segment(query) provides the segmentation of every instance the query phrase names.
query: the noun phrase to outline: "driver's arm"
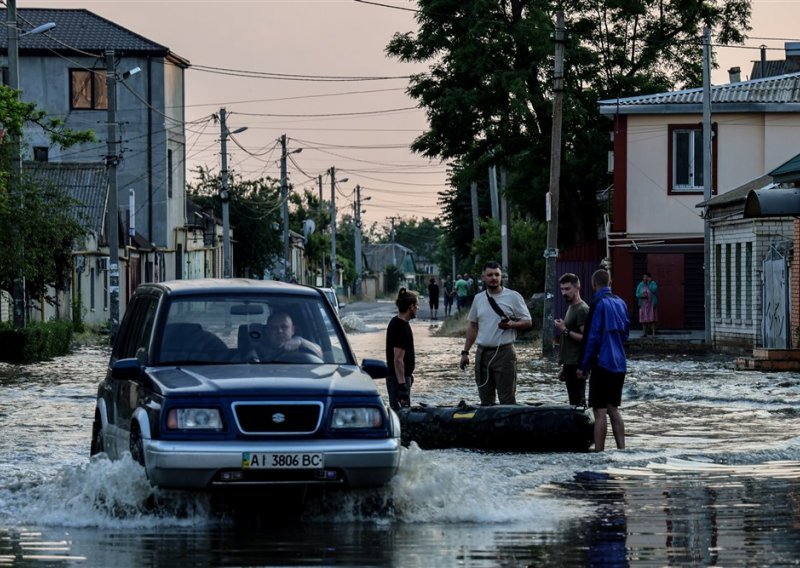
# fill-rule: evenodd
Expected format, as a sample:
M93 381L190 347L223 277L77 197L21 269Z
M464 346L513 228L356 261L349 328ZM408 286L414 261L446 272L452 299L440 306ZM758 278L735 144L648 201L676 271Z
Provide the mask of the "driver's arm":
M302 348L304 348L318 357L323 359L323 355L321 347L317 345L317 344L306 339L298 336L295 338L298 339Z

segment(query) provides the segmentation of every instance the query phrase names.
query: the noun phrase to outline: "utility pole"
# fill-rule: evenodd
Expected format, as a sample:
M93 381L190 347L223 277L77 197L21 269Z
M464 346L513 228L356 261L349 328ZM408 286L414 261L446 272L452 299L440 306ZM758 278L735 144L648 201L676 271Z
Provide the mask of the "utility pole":
M280 185L282 208L283 234L284 258L284 280L288 281L290 277L290 273L289 236L288 192L287 171L287 161L286 134L280 136L281 150L280 173L281 176Z
M388 217L388 218L391 224L391 229L392 251L392 265L397 267L396 258L396 254L395 231L395 222L401 218L394 216Z
M703 157L703 175L704 199L706 203L711 199L712 189L712 138L711 105L710 70L711 60L711 33L709 28L705 27L703 31L703 86L702 109ZM704 337L706 346L711 346L711 237L710 220L707 205L704 209L704 304L705 332Z
M491 209L492 217L495 221L499 221L499 214L498 195L497 182L496 167L493 163L488 170Z
M337 270L336 253L336 221L335 188L336 184L335 173L335 167L330 167L331 189L331 256L330 260L331 266L331 272L330 277L331 281L331 285L335 290L336 286L336 274Z
M356 278L355 283L355 293L356 297L360 297L361 293L361 283L362 267L361 248L362 244L361 239L361 190L360 185L356 185L354 219L355 263Z
M119 287L119 231L117 166L119 162L119 156L117 142L117 112L115 52L109 49L105 51L107 97L108 101L107 118L107 152L106 161L109 184L108 209L109 283L109 311L111 327L110 331L112 344L119 328L120 312Z
M321 230L323 217L322 214L324 206L323 203L323 177L321 173L318 176L319 202L318 215L318 222L319 230ZM319 283L322 284L325 282L325 271L324 250L325 249L321 248L321 256L319 265L321 270L321 277L322 281Z
M8 0L6 4L8 47L8 62L9 86L15 93L14 97L18 97L19 83L19 53L18 42L19 32L17 24L16 0ZM13 322L15 327L20 328L25 327L26 313L25 280L21 270L22 261L24 253L24 244L16 227L11 227L14 235L13 245L20 254L19 262L20 267L15 275L12 289L13 303ZM21 171L20 134L13 134L11 141L11 149L12 153L10 179L10 190L12 197L12 204L21 207L21 203L19 187Z
M221 144L221 182L220 197L222 206L223 228L223 278L232 278L232 254L230 236L230 226L229 205L230 195L228 187L227 144L228 131L226 123L226 110L223 106L219 112Z
M508 203L506 194L507 174L507 170L503 167L500 174L500 217L501 251L502 273L505 275L507 283L510 278L510 252L509 233L510 225L508 217Z
M564 57L564 14L562 10L556 13L555 48L554 74L553 87L553 110L550 173L548 199L548 217L547 248L544 255L546 260L545 271L545 288L542 335L542 352L547 354L553 351L553 339L552 335L554 316L555 296L557 292L557 286L556 263L558 255L558 224L562 129L563 89Z

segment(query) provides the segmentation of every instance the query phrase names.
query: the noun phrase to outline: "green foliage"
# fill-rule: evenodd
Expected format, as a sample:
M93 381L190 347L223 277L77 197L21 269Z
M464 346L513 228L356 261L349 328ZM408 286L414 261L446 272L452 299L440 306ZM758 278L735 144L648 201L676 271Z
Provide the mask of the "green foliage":
M544 287L545 261L543 255L546 242L546 224L542 222L530 222L517 218L512 220L512 225L510 231L510 264L507 284L527 298ZM471 254L479 256L483 262L491 260L500 261L502 255L499 225L491 219L482 223L482 236L472 243ZM481 266L475 266L471 270L474 275L480 274Z
M96 141L93 131L77 131L65 128L62 120L48 116L34 104L21 101L17 92L0 84L0 122L6 134L0 143L0 289L11 290L15 279L25 278L27 297L54 301L45 294L50 287L63 291L71 276L73 244L85 233L81 220L75 213L75 203L57 187L43 185L23 176L12 180L12 162L18 160L19 146L14 141L20 139L26 126L36 125L47 133L52 143L65 148L79 143Z
M266 271L272 268L276 258L283 258L282 221L280 207L280 186L278 181L268 177L255 180L244 180L231 171L228 185L230 197L229 206L230 224L234 231L234 239L232 243L234 263L233 272L236 277L262 278ZM187 185L187 197L202 207L208 207L213 209L217 217L222 218L221 203L219 196L221 178L219 174L213 174L206 168L201 166L194 170L196 181Z
M13 363L23 364L67 354L70 348L73 332L73 323L65 320L55 320L46 323L36 322L31 322L24 329L15 328L9 323L0 323L0 360Z
M96 134L90 130L78 131L64 127L64 121L58 118L48 116L44 110L38 109L35 103L22 102L19 98L18 92L0 83L0 123L5 131L7 137L4 147L12 137L22 137L24 126L32 124L39 126L48 136L51 143L66 148L79 143L96 142Z
M390 265L385 268L384 273L385 277L384 284L385 289L384 292L388 294L394 294L399 290L401 282L404 280L404 275L400 268L394 265Z
M11 291L14 279L23 275L26 285L26 293L29 298L45 297L48 302L54 300L46 295L49 286L62 291L71 278L73 244L81 238L85 231L83 225L74 215L75 203L57 187L38 185L29 179L21 178L17 185L14 199L7 198L0 210L0 288Z

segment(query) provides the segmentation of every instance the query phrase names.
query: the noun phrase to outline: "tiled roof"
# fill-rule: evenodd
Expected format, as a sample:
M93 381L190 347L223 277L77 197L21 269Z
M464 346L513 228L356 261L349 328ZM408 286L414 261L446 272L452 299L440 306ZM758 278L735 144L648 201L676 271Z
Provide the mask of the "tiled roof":
M712 112L800 112L800 72L785 75L711 86ZM599 102L601 114L607 115L620 114L691 113L702 112L703 88L691 89L616 99L603 100Z
M73 216L88 229L100 235L104 226L104 220L108 187L108 180L106 167L102 164L39 162L38 162L26 162L23 166L23 174L42 184L50 184L61 189L72 199L76 202L72 210Z
M28 35L20 38L19 46L20 52L46 50L50 51L76 53L75 49L100 55L108 48L124 54L132 53L167 56L170 52L169 48L148 39L85 9L34 9L17 9L18 25L23 32L49 22L56 22L56 27L45 33ZM7 27L0 24L0 50L7 52L8 44ZM0 19L5 22L6 10L0 8Z

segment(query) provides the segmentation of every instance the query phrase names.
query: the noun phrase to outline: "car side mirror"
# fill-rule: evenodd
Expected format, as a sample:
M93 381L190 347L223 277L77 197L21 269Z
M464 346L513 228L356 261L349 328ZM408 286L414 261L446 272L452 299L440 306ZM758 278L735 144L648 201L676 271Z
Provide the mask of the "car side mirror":
M141 376L142 368L137 358L118 359L113 365L111 371L111 375L113 379L118 380L131 381L136 380Z
M388 375L388 366L384 361L377 359L363 359L361 366L362 370L374 379L386 378Z

